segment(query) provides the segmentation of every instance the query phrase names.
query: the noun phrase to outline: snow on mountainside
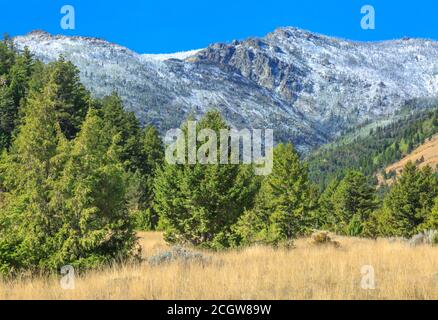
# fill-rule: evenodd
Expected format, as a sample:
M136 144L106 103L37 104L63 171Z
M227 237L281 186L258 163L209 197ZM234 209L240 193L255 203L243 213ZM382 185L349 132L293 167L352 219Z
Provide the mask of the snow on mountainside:
M202 50L203 49L196 49L198 50L193 50L168 54L144 54L142 55L146 60L150 59L164 61L162 60L176 59L183 60L193 56Z
M392 114L403 106L404 102L416 98L429 98L438 96L438 43L430 40L416 39L407 39L379 42L354 42L329 37L294 28L280 28L262 38L252 38L227 44L213 44L205 49L171 55L142 55L120 46L99 39L79 37L53 36L43 32L36 32L14 38L19 50L27 46L39 58L46 62L55 60L61 53L79 67L84 84L97 96L103 96L115 90L122 96L128 109L133 110L144 123L151 122L159 126L161 130L177 127L189 114L200 115L210 108L218 108L233 127L274 128L276 140L291 140L303 151L329 141L344 129L371 120L378 119Z

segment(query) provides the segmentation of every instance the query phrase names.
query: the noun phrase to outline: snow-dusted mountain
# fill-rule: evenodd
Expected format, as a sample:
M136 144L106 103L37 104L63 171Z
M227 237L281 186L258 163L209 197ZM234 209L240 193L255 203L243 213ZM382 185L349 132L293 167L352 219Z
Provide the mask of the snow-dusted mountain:
M122 96L128 109L133 110L143 122L152 122L163 130L176 127L190 114L200 115L210 108L218 108L234 127L271 128L275 130L277 140L292 140L303 151L329 141L343 129L393 114L408 100L415 98L429 98L438 96L438 43L430 40L412 39L367 43L363 42L353 42L321 35L294 28L280 28L262 38L252 38L227 44L213 44L206 49L167 55L156 55L138 54L128 49L99 39L79 37L53 36L43 32L33 32L25 36L15 37L15 43L20 50L27 46L36 56L46 62L55 60L61 53L79 67L84 84L97 96L109 94L115 90Z

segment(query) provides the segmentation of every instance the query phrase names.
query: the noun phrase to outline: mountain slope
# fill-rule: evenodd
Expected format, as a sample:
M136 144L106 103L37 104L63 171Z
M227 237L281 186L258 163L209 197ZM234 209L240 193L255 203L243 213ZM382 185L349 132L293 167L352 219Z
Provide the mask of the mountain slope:
M369 176L373 176L378 173L380 182L383 169L395 163L411 153L417 147L428 141L438 133L438 107L431 110L419 110L415 111L409 110L408 114L402 113L397 115L395 119L388 119L377 123L373 123L357 129L349 133L332 143L324 146L309 154L307 158L311 178L323 188L334 178L342 178L346 170L351 169L359 170ZM434 148L429 150L433 152ZM436 155L431 154L434 158Z
M98 96L106 95L115 90L122 96L128 109L133 110L144 123L151 122L159 126L162 131L177 126L190 114L200 115L210 108L218 108L234 127L274 128L276 140L292 140L303 153L330 141L342 131L370 120L376 120L394 113L408 100L421 97L429 98L438 95L438 43L430 40L410 39L372 43L361 43L332 38L293 28L280 28L262 38L253 38L228 44L213 44L206 49L172 55L141 55L120 46L98 39L79 37L53 36L43 32L35 32L15 38L16 46L21 50L27 45L36 56L44 61L52 61L62 54L80 68L83 83Z
M395 163L390 165L384 169L386 175L385 180L382 174L378 174L378 178L380 185L384 182L389 185L393 183L394 179L399 176L405 166L409 161L417 164L421 168L425 166L429 166L434 169L438 168L438 134L436 134L427 140L417 148L400 160Z

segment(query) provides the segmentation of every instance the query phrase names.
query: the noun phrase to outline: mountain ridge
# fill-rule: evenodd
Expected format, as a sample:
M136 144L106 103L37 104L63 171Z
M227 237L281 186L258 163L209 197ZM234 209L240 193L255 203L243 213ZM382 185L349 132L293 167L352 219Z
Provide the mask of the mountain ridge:
M190 113L200 117L207 109L218 108L233 127L276 128L276 141L293 141L301 152L306 152L337 137L343 130L370 121L389 116L401 108L407 100L415 98L432 98L438 94L438 42L425 39L405 39L374 42L360 42L331 37L292 27L281 27L263 37L238 40L228 43L214 43L206 48L178 55L170 54L158 55L140 54L127 48L101 39L86 37L53 36L44 32L36 32L13 38L20 51L26 46L40 59L46 62L54 61L61 54L80 68L82 81L97 97L116 91L120 94L128 109L134 111L142 122L155 124L163 131L178 126Z

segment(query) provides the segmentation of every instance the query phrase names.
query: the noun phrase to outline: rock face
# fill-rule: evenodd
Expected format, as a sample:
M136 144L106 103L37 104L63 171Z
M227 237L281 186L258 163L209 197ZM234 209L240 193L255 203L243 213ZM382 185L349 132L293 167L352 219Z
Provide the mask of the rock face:
M122 47L99 39L79 37L53 36L43 32L36 32L14 38L19 50L27 46L39 58L46 62L55 60L61 53L79 67L84 84L98 97L117 91L123 98L128 109L134 111L143 123L155 123L162 131L176 127L190 114L199 116L211 108L219 109L232 126L239 128L273 128L276 140L293 141L302 152L331 140L344 129L393 114L407 101L416 98L430 98L438 95L438 43L430 40L408 39L380 42L354 42L328 37L294 28L280 28L262 38L252 38L227 44L213 44L205 49L171 55L141 55Z

